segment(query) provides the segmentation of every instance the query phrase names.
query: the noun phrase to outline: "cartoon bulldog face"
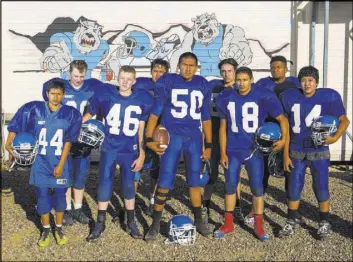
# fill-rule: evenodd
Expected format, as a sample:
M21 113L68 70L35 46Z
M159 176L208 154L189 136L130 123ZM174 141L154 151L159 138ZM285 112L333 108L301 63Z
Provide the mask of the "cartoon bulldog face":
M87 20L85 21L80 21L80 25L79 26L76 30L74 34L74 38L73 39L76 45L76 46L80 53L89 53L99 48L100 42L101 30L103 27L99 25L94 21Z
M192 29L194 37L197 41L207 45L207 44L211 42L217 37L219 33L219 28L218 30L219 25L217 19L216 19L214 14L210 15L206 13L191 20L195 23L194 24L193 29Z

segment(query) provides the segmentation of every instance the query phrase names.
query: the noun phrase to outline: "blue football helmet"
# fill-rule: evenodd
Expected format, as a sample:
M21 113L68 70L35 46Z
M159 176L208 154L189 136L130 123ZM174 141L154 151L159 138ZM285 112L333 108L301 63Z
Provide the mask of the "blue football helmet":
M211 165L209 160L206 160L204 161L203 162L200 177L200 186L203 187L208 183L211 173Z
M183 215L174 215L170 220L168 224L169 226L169 239L168 239L170 243L177 243L181 245L192 245L195 243L196 237L196 228L193 221L189 216Z
M95 119L91 119L82 124L79 137L78 142L92 147L97 148L101 145L103 141L105 136L104 127L103 123Z
M279 125L275 123L271 122L267 122L257 129L255 136L255 142L257 147L262 153L267 154L271 153L273 148L273 144L279 140L281 139L281 130Z
M24 132L22 133L18 133L15 137L12 142L13 151L15 158L15 163L22 166L27 166L32 165L34 161L38 151L38 142L35 137L30 133Z
M312 133L311 137L316 147L317 146L322 146L325 142L326 136L333 136L336 132L338 128L339 124L339 120L336 117L328 115L324 115L319 117L314 120L311 127Z

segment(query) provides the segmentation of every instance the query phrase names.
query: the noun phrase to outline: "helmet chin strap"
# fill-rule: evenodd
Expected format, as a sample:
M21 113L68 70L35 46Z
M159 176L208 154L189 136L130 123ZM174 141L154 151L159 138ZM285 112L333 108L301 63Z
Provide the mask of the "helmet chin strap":
M248 157L243 160L247 160L251 158L255 153L258 149L258 147L256 147L249 156L250 157Z

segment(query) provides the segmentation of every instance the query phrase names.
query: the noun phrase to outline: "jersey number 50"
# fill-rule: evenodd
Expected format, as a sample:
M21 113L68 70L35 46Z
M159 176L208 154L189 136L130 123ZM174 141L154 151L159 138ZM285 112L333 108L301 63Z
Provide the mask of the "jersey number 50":
M179 113L176 109L171 109L171 114L176 118L184 118L187 114L188 108L188 104L184 101L178 101L178 96L187 95L189 95L189 90L187 89L172 89L171 98L171 102L176 108L180 108L180 109ZM197 120L201 119L201 113L197 113L196 110L196 98L199 102L199 107L197 108L201 108L203 103L203 94L198 90L194 90L190 92L190 115L193 119Z

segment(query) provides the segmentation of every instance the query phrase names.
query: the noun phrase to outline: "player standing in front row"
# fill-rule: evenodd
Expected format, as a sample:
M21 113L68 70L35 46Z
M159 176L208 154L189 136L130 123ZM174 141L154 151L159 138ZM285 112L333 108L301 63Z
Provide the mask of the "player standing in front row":
M176 175L176 171L181 155L184 154L184 159L186 166L187 182L189 189L190 198L193 208L196 230L204 236L212 234L207 224L202 220L201 207L201 198L200 177L202 162L202 158L207 160L211 157L212 139L212 130L210 116L211 88L209 88L207 80L200 76L196 75L198 60L196 56L190 52L186 52L179 57L178 66L180 70L180 74L165 74L156 82L155 97L155 101L148 122L146 130L146 145L157 153L161 155L160 170L160 175L156 192L154 209L153 214L153 221L148 232L145 236L145 241L150 241L155 240L159 233L160 229L160 221L168 193L173 187ZM157 123L159 115L163 117L161 123L170 134L170 142L167 148L160 148L158 142L153 142L152 135ZM203 140L202 142L202 128L204 132L206 140L205 149L202 153Z
M66 160L70 151L71 143L77 141L80 131L82 120L80 112L72 107L61 104L65 91L64 82L57 80L48 82L47 91L48 102L35 101L27 103L19 109L11 121L8 126L9 133L6 144L6 149L13 155L11 144L17 133L24 132L32 133L38 141L38 153L32 166L30 174L30 184L35 186L37 198L37 208L38 212L41 216L41 220L43 227L43 231L37 245L43 247L49 246L50 241L50 227L49 214L52 208L55 210L55 237L58 244L63 245L67 243L67 239L62 229L63 218L66 207L66 202L65 193L72 183L72 177L69 171L68 163Z
M134 86L135 89L141 89L148 90L154 97L156 85L157 80L163 75L169 71L170 66L168 61L161 59L154 59L151 64L151 78L147 77L140 77L136 78L136 83ZM155 152L148 148L146 148L146 158L153 158L152 168L148 171L151 178L150 191L150 198L149 213L152 214L153 212L154 196L156 188L157 181L159 176L159 163L160 159ZM137 182L135 182L135 190L137 190ZM160 118L157 124L159 124L161 119Z
M250 187L253 197L253 204L255 216L255 234L261 240L265 240L269 238L265 232L263 226L263 187L262 183L264 170L263 161L263 156L258 150L253 154L254 136L257 129L263 125L265 118L268 114L278 120L281 128L282 138L274 144L274 150L280 150L284 145L288 130L288 122L283 113L282 107L274 92L265 89L261 89L251 86L254 80L251 69L246 67L239 67L236 72L236 81L238 89L228 92L224 92L219 95L216 100L216 106L221 118L220 135L221 165L225 168L226 189L225 204L225 223L215 232L215 236L219 236L230 233L234 231L233 215L236 198L235 195L239 181L240 175L241 165L244 164L249 177Z
M346 111L343 105L341 97L337 91L329 88L323 88L317 89L319 81L319 72L314 66L306 66L299 71L298 78L302 86L302 90L296 89L291 89L284 92L282 98L282 102L285 112L288 116L291 129L290 134L290 142L286 143L284 154L284 162L285 170L290 171L288 186L288 197L289 195L287 220L285 225L279 233L279 237L288 236L294 233L297 223L295 220L300 201L300 197L305 181L305 170L309 166L313 179L313 187L319 206L319 228L317 232L319 238L323 238L331 234L331 226L328 219L330 207L329 182L329 176L330 154L328 145L335 143L342 135L348 127L350 123L346 115ZM326 136L324 145L316 145L311 136L312 133L311 126L317 117L328 115L338 118L339 124L336 133L332 136Z
M98 210L97 221L91 234L87 237L87 241L93 241L97 239L105 229L106 211L113 192L113 186L115 170L116 165L119 164L121 173L122 186L122 195L124 199L127 216L127 221L126 230L135 238L141 238L144 236L140 233L135 220L135 190L134 181L135 173L141 169L143 165L145 156L143 137L144 127L149 115L150 109L153 103L153 97L148 91L142 90L133 90L132 87L135 82L136 72L134 68L130 66L122 66L119 71L118 80L119 87L109 84L101 84L105 86L101 92L95 94L90 101L88 111L83 118L83 122L87 121L100 111L105 120L105 138L101 148L99 168L98 205Z
M82 224L88 224L90 220L82 211L82 206L84 194L84 189L90 165L90 155L91 148L75 141L72 145L71 150L71 156L69 156L68 161L73 173L73 187L74 209L72 209L72 188L70 187L67 191L66 195L67 207L64 216L64 226L71 226L75 220ZM85 80L85 75L88 67L86 62L83 60L75 60L71 62L69 71L70 73L70 80L63 80L65 85L65 94L62 103L73 107L79 111L83 115L87 105L88 101L98 89L103 82L93 78ZM50 81L43 83L43 97L45 101L49 101L46 93L48 84Z

